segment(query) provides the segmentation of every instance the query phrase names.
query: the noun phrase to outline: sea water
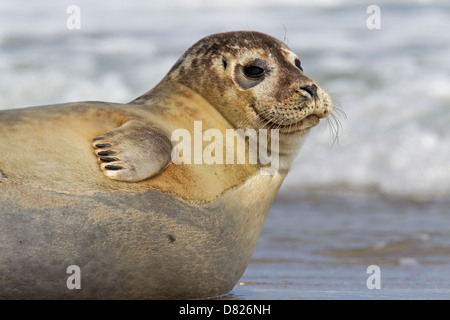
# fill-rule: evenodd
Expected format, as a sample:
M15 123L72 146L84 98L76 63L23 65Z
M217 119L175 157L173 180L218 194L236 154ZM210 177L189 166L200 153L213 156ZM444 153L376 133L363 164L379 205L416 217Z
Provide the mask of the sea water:
M254 30L267 33L287 43L300 57L305 73L330 93L334 101L345 113L340 119L343 129L336 133L325 120L312 130L270 211L251 262L239 283L227 298L250 299L341 299L375 298L402 299L450 298L450 35L450 3L443 1L328 1L271 0L235 1L118 1L40 1L38 6L22 0L0 2L0 109L86 100L128 102L153 87L188 47L201 38L212 33L235 30ZM379 266L381 289L368 289L368 282L373 275L366 270L372 265ZM79 28L68 28L69 5L78 5L80 15ZM367 8L374 4L379 8L378 15ZM371 28L369 22L376 18L378 28Z

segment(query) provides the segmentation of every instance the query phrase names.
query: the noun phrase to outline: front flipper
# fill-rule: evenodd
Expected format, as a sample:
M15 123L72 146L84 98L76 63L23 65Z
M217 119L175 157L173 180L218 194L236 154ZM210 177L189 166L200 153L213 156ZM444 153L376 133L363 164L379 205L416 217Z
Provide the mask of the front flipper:
M157 174L165 168L171 162L171 153L172 145L169 139L158 128L137 120L130 120L117 128L106 132L100 136L93 139L93 144L101 169L105 175L112 179L117 180L133 182L141 181Z

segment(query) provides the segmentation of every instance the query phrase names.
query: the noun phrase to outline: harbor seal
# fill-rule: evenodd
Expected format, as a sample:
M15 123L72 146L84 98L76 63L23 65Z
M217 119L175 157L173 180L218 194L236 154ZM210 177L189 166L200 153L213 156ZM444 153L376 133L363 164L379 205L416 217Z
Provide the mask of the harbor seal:
M310 129L332 112L332 102L328 94L304 74L299 58L285 44L270 36L258 32L238 31L211 35L202 39L189 48L156 87L127 104L100 102L82 102L0 111L0 299L182 299L215 297L229 293L248 265L269 208L299 149ZM267 164L249 161L250 149L244 152L246 163L221 162L174 162L174 155L186 156L175 149L174 132L180 130L195 136L194 123L201 123L203 132L225 133L229 130L248 129L277 131L277 148L269 147L268 153L279 158L279 165L269 174L262 172ZM233 140L222 144L224 154L231 149L234 156L240 146ZM259 140L271 147L272 135ZM70 266L77 266L80 273L72 275ZM200 146L200 152L207 150L207 146ZM217 156L220 148L210 153ZM247 136L244 147L251 142ZM192 140L194 151L199 149ZM68 285L78 281L78 286Z

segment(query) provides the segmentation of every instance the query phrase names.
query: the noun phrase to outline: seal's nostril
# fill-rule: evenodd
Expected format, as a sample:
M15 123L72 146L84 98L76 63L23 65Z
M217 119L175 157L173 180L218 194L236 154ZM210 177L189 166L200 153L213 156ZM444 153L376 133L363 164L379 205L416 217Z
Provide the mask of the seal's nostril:
M300 88L303 90L304 90L310 94L314 99L317 98L317 86L314 84L310 85L307 85Z

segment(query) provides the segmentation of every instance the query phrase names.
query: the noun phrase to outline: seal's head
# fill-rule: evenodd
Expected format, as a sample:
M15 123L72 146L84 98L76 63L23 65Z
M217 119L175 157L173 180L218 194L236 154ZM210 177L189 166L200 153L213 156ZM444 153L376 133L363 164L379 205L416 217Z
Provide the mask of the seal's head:
M213 105L237 128L249 128L258 129L265 128L279 129L281 137L287 138L306 134L310 128L318 124L320 119L330 114L332 109L332 102L328 94L304 74L300 60L284 43L263 33L248 31L238 31L210 35L202 39L187 50L170 71L168 76L198 92Z

